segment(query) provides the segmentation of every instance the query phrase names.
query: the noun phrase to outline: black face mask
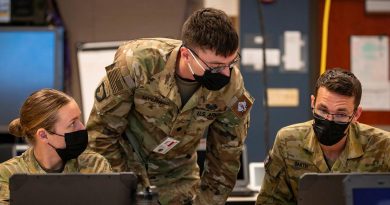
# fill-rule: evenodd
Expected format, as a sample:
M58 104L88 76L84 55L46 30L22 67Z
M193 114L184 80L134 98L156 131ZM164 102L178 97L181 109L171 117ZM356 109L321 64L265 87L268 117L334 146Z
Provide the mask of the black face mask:
M226 76L220 73L213 73L209 70L205 70L204 74L205 75L201 76L194 74L193 75L196 81L200 83L202 85L207 89L212 91L216 91L221 89L222 88L230 82L230 79L232 68L230 68L230 72L229 76Z
M68 160L76 158L86 149L88 142L88 134L87 130L80 130L73 132L67 133L66 132L64 136L56 133L52 133L65 138L66 147L62 149L56 148L50 144L49 145L53 147L62 160L64 162L69 161Z
M345 131L348 127L350 123L350 122L343 124L338 124L333 121L330 121L326 119L321 119L317 117L314 114L314 121L313 126L312 124L316 136L320 143L327 146L331 146L335 144L341 140L345 135Z

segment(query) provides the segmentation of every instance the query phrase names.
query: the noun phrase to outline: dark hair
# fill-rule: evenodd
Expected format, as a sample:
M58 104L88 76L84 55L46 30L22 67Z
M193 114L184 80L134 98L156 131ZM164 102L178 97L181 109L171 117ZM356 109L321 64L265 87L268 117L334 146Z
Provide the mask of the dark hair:
M231 22L228 16L222 11L217 9L209 8L205 8L196 11L187 19L183 26L182 31L182 40L184 45L193 48L209 49L213 51L218 55L226 57L232 54L237 51L238 47L238 35Z
M57 121L57 114L58 110L69 103L73 98L60 91L52 89L42 89L31 94L26 100L22 106L20 110L20 118L14 119L9 125L9 133L15 136L20 137L25 137L29 143L35 142L33 136L39 128L44 128L47 130L53 130L55 122Z
M317 97L318 88L323 87L332 92L342 95L346 96L355 97L354 101L355 109L359 106L361 99L362 91L362 87L360 82L352 72L339 68L334 68L327 71L320 76L317 81L315 89L315 96Z

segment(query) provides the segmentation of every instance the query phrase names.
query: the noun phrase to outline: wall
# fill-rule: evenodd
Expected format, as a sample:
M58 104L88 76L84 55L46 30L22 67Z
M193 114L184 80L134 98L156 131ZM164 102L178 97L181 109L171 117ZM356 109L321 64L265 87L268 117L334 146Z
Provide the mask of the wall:
M103 0L85 0L81 1L75 0L56 0L57 4L64 23L66 33L69 56L69 60L67 66L67 79L66 91L73 96L80 105L82 104L81 99L76 51L78 44L85 42L116 41L121 41L144 37L162 37L179 38L182 25L189 14L195 9L199 8L202 4L195 0L175 1L177 0L144 0L140 1L132 0L113 0L109 1Z
M372 14L365 12L365 0L333 0L331 6L329 24L327 61L327 68L338 67L342 67L346 69L351 69L350 44L350 37L353 35L390 35L390 13L384 14ZM370 124L379 125L387 130L390 126L390 111L365 111L363 106L363 113L359 120L361 122ZM321 30L323 8L325 3L321 0L318 8L320 17L318 19L318 29Z
M281 54L280 61L284 53L284 46L286 42L283 36L285 31L297 31L301 33L303 44L300 50L302 55L301 59L304 64L298 71L290 71L286 70L282 62L276 66L270 66L267 72L268 83L268 88L287 89L292 88L298 90L298 104L295 106L278 106L270 107L269 114L269 122L267 126L264 121L265 120L263 103L264 97L263 92L264 88L263 83L263 71L254 70L254 66L241 64L241 68L244 78L246 87L256 100L251 113L251 121L248 136L246 142L249 153L249 161L263 161L267 153L264 129L269 128L269 148L272 147L276 133L281 127L311 119L310 103L311 83L312 74L316 72L316 64L311 60L312 46L311 26L312 20L310 7L312 0L301 0L292 2L288 0L278 0L268 4L263 4L264 21L266 45L267 49L279 49ZM260 36L260 29L259 12L257 4L258 0L241 0L240 5L240 40L242 56L242 61L245 61L244 50L248 48L260 48L260 44L254 43L254 36ZM252 57L256 59L262 59L261 55Z

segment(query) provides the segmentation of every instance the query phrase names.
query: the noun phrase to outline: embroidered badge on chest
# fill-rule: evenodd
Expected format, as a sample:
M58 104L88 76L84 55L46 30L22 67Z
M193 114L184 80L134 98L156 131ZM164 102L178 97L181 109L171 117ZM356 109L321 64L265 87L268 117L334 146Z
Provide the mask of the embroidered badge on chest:
M164 141L153 149L153 153L154 152L162 154L165 154L178 144L180 141L174 139L170 137L167 137Z

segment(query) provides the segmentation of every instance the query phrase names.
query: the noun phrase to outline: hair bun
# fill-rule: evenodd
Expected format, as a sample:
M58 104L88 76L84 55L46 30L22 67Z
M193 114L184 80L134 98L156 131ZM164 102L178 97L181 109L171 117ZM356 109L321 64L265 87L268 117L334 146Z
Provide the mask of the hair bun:
M26 134L20 122L20 118L16 118L18 119L14 119L9 125L8 129L9 133L17 137L24 137Z

